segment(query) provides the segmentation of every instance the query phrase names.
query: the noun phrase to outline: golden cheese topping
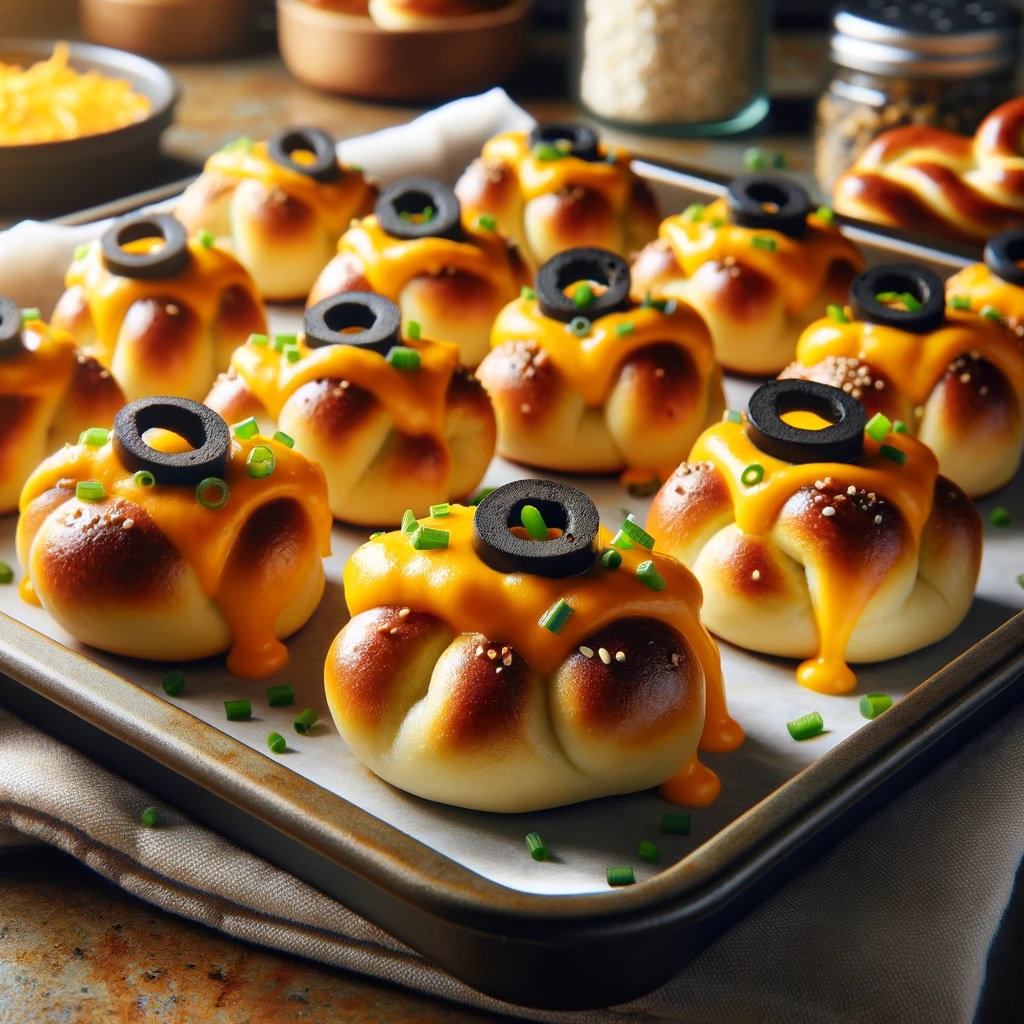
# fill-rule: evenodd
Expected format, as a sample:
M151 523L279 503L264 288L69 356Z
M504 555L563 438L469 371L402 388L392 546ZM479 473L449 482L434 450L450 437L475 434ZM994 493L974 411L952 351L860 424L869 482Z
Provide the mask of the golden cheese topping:
M906 434L890 434L882 444L865 435L863 456L856 464L840 463L791 464L766 454L747 436L745 415L741 424L727 420L706 430L696 443L688 462L710 461L723 474L731 495L737 528L744 534L756 536L770 533L786 500L804 488L812 488L831 478L883 498L899 509L917 546L931 509L938 470L937 458L925 445ZM796 673L801 684L822 693L843 693L853 688L855 679L843 656L849 639L866 606L882 580L866 572L837 579L826 550L813 545L804 552L808 575L827 583L810 591L819 637L819 656L802 664ZM742 481L743 470L752 465L762 466L762 480L749 486ZM905 454L904 465L880 453L883 444Z
M707 206L699 220L684 212L664 220L659 230L660 239L668 243L685 275L691 278L702 264L731 257L739 264L757 271L772 281L785 297L787 313L794 316L815 299L825 287L830 269L837 262L847 263L859 272L865 262L853 244L843 236L835 224L813 213L807 216L807 234L798 239L772 229L743 227L731 223L728 202L724 199L719 199ZM757 244L753 239L761 239L770 244Z
M310 348L301 334L294 344L279 352L274 344L251 341L235 350L231 365L271 416L276 420L285 402L303 384L320 379L347 381L373 394L391 417L399 431L412 435L428 434L438 439L445 437L446 396L452 376L459 364L459 349L451 342L403 339L401 344L420 353L420 364L416 370L398 369L388 363L385 356L371 350L352 345L336 344ZM287 356L289 348L299 356L293 361Z
M950 299L957 298L968 299L973 310L979 312L987 306L997 310L1003 317L1020 323L1024 318L1024 288L1008 282L992 273L984 263L976 263L963 268L946 281L946 294Z
M804 331L797 345L796 359L805 366L814 365L829 356L844 356L859 359L883 371L916 404L924 403L951 363L963 354L976 352L1001 370L1018 394L1024 393L1024 351L1017 340L1001 326L973 312L947 309L947 324L932 333L916 334L893 327L852 319L847 323L839 323L829 318L818 320Z
M230 627L233 642L227 661L229 669L240 676L263 677L287 663L287 650L274 634L274 626L282 610L299 593L320 558L329 555L332 518L328 508L325 478L319 466L277 441L258 435L244 440L233 435L224 480L230 490L227 502L218 508L208 508L198 501L194 485L140 487L118 458L109 439L103 446L69 445L43 462L26 482L19 502L22 514L38 496L59 485L65 487L86 480L100 481L108 498L120 498L141 505L193 571L203 594L218 604ZM277 577L273 586L253 586L251 573L237 584L228 570L229 557L237 538L253 513L261 506L281 498L295 499L308 514L317 539L318 551L295 550L289 587L281 587ZM271 475L261 478L250 477L245 463L250 451L259 444L271 448L276 461ZM27 578L20 589L24 599L38 603Z
M577 338L569 324L543 316L535 299L520 298L510 303L499 314L492 329L491 348L510 341L530 340L546 352L556 367L590 407L602 407L614 385L622 362L635 352L655 344L672 343L690 353L700 377L705 378L713 371L714 359L711 337L699 315L687 303L677 302L672 312L662 312L655 306L639 306L593 319L586 335ZM581 317L586 317L586 308L580 308Z
M0 395L52 399L64 393L72 379L77 352L73 338L67 332L51 327L40 319L25 321L22 330L24 345L22 350L0 359Z

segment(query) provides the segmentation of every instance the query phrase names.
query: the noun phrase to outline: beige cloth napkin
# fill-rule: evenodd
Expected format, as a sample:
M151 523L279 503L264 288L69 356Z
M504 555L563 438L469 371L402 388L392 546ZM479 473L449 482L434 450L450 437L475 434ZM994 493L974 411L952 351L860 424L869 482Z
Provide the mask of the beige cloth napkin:
M866 1024L957 1024L971 1020L983 981L987 952L1010 895L1015 872L1024 854L1024 705L1010 714L873 817L739 923L659 990L624 1007L571 1014L547 1013L500 1003L472 991L340 904L167 807L160 828L139 827L139 810L160 801L0 709L0 848L40 841L65 850L126 890L161 907L245 940L383 979L468 1005L539 1021L595 1022L672 1021L705 1024L862 1022ZM528 117L498 90L432 111L412 124L341 144L344 156L385 181L405 173L435 173L452 180L491 133L528 123ZM71 229L26 222L0 235L0 291L23 305L49 310L61 290L60 272L78 243L97 234L96 226Z

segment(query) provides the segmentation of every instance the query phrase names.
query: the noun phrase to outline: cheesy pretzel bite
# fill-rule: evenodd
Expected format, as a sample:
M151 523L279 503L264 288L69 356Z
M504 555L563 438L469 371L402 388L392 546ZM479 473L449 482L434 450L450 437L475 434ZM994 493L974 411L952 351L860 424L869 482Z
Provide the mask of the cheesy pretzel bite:
M843 301L852 278L865 262L856 247L840 233L827 209L812 210L807 193L798 185L780 176L743 175L732 180L726 197L705 206L696 204L662 222L658 240L645 247L633 264L633 295L684 299L698 310L711 331L717 360L726 370L759 376L776 373L792 359L801 330L822 313L828 304Z
M356 550L345 567L344 585L351 618L332 643L325 665L326 696L339 731L354 755L382 779L421 797L480 810L522 812L661 785L663 797L703 806L719 795L719 780L697 760L696 750L731 751L743 740L742 730L727 714L717 647L699 621L701 593L692 575L672 558L642 547L607 548L612 535L599 525L596 507L580 490L549 481L525 479L497 488L476 507L448 506L406 530L379 535ZM635 536L650 540L630 521Z
M184 191L174 213L191 232L210 231L219 245L234 253L251 274L266 301L303 301L321 271L334 254L337 242L354 217L360 217L371 211L377 192L357 168L344 166L337 156L337 141L325 131L310 127L287 127L265 141L237 140L208 158L201 176Z
M526 464L561 471L599 473L630 469L656 472L679 461L704 427L718 418L724 408L721 372L714 362L710 337L700 317L685 303L637 303L629 299L629 269L624 260L608 251L583 248L566 251L544 265L537 276L535 295L528 293L508 305L494 322L491 351L476 372L494 404L498 425L498 454Z
M424 511L433 503L461 498L471 492L484 473L494 451L495 425L490 403L478 380L458 364L458 351L451 343L401 335L399 308L381 295L354 292L328 299L305 311L304 330L297 338L256 336L234 353L228 373L217 379L205 402L232 422L253 416L270 431L278 427L293 438L297 449L318 462L326 473L331 511L336 518L358 525L394 525L401 521L406 506Z
M1012 334L990 318L972 310L945 306L942 281L931 271L908 263L876 266L860 274L851 287L849 308L832 308L830 315L809 326L798 343L796 360L781 376L816 380L848 389L863 402L870 416L877 412L902 423L937 454L940 471L974 498L997 489L1010 481L1019 466L1024 448L1024 349Z
M72 637L103 650L144 659L194 660L228 651L227 666L236 675L259 678L284 667L289 653L280 641L304 625L320 601L326 583L321 559L328 554L331 523L322 471L279 439L259 436L245 428L230 436L226 423L209 409L185 399L157 398L137 401L118 412L111 432L91 430L83 442L60 450L38 466L22 491L16 541L18 557L27 574L21 589L24 599L40 604ZM156 427L178 435L151 446L142 436Z
M946 280L947 303L954 309L975 311L988 318L1002 323L1019 338L1024 338L1024 228L1006 230L986 241L982 261L965 267Z
M252 333L266 331L266 316L251 276L231 254L215 246L207 235L189 238L179 221L167 214L134 214L115 223L98 242L80 249L66 275L66 290L53 310L52 325L73 334L82 350L108 367L130 401L160 393L197 400L205 394L217 374L226 368L231 352Z
M491 324L500 309L528 283L528 272L516 248L494 229L493 219L466 217L450 188L431 178L407 178L381 192L373 215L353 224L338 242L337 253L316 280L309 294L309 305L348 291L371 291L384 295L400 307L404 323L417 322L426 335L455 342L464 365L475 367L487 352Z
M565 249L583 246L605 248L626 258L657 235L659 212L653 194L645 182L633 171L627 150L600 142L594 130L583 125L554 125L535 126L531 131L502 133L485 143L481 154L460 177L455 190L469 217L492 216L500 230L520 248L535 269Z
M874 422L867 428L864 407L847 392L816 382L786 379L763 384L752 396L746 416L736 411L701 436L690 455L655 496L647 526L660 545L692 569L704 590L703 620L714 634L739 646L767 654L806 659L795 673L800 684L821 693L840 694L853 690L856 679L847 662L873 662L902 655L940 639L957 627L971 604L980 566L981 524L977 511L962 490L940 474L934 454L918 440ZM811 416L814 425L794 426L793 415Z
M124 403L124 395L110 374L96 360L81 353L68 333L47 325L34 309L22 311L12 300L0 296L0 516L16 511L22 486L39 462L59 445L76 440L93 423L109 423Z

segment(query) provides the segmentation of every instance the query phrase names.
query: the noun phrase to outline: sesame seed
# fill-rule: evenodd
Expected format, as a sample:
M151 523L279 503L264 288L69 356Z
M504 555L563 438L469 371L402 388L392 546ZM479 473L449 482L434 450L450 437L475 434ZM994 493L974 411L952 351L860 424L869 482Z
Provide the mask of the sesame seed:
M761 574L760 570L756 569L751 572L751 579L755 581L759 580L761 578Z
M398 612L398 617L401 619L405 619L410 613L410 609L407 607L402 607Z
M579 646L579 652L583 655L588 658L593 658L594 654L594 650L587 646Z
M385 625L381 625L377 627L377 632L382 635L386 635L389 631L389 627Z
M882 522L882 516L877 514L874 518L874 523L879 526Z
M603 647L598 649L598 654L602 662L607 665L611 663L611 657L610 653Z
M817 490L821 490L826 486L822 480L816 480L814 486Z
M626 661L626 654L622 651L618 651L615 655L616 662L623 663Z
M497 665L495 670L496 674L499 674L503 672L503 668L500 664L498 667Z
M135 524L133 519L129 518L126 518L121 525L123 529L129 529L133 528Z
M398 627L397 626L393 627L389 630L390 635L396 635L398 631Z
M835 507L831 506L826 506L822 511L822 515L828 517L834 516L836 513Z

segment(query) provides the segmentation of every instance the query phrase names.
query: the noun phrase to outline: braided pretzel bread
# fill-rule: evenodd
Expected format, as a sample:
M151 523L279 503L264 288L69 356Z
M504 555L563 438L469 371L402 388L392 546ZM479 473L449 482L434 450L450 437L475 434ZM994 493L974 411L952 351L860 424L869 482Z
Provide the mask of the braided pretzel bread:
M333 642L325 664L326 696L339 731L355 756L386 781L419 796L459 806L505 812L533 810L662 784L662 795L676 802L703 805L713 802L720 789L718 778L697 760L696 750L728 751L739 745L744 735L726 710L718 651L698 618L701 596L693 576L673 558L641 549L623 550L618 567L603 565L600 549L612 536L598 524L597 510L581 491L548 481L519 481L490 493L478 507L451 506L444 517L424 520L418 526L444 538L444 549L422 550L402 530L378 536L355 551L344 570L345 597L352 617ZM508 524L528 502L544 513L547 539L520 539ZM546 548L556 549L550 561L581 559L584 565L539 566ZM571 509L559 519L558 502Z
M976 244L1009 227L1024 226L1024 154L1021 143L1024 131L1024 96L1002 103L983 120L972 138L929 126L904 126L885 132L865 148L853 166L837 180L833 195L834 209L845 215L881 224L940 236L955 241Z

